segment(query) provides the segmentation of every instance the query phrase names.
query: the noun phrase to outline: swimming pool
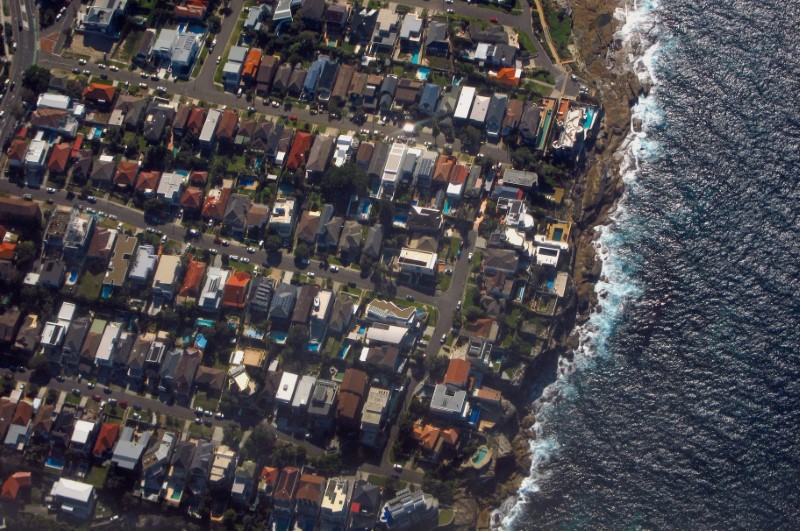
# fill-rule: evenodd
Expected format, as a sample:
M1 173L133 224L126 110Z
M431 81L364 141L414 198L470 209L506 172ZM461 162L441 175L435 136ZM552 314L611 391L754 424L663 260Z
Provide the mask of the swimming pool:
M269 333L269 337L273 339L277 344L285 344L287 336L286 332L272 331Z
M69 283L73 284L77 281L79 274L80 270L77 268L73 268L70 273L69 279Z
M345 359L352 345L348 344L343 346L340 352L339 356L341 359Z
M443 209L443 213L446 215L450 213L451 209L450 199L448 197L445 201Z
M183 23L178 26L178 33L186 33L201 34L199 35L205 34L206 29L204 25L201 24Z
M484 447L480 447L472 459L472 462L476 464L483 460L488 453L488 449Z
M591 129L596 111L592 108L586 108L586 117L582 125L586 130Z
M546 287L548 291L553 291L554 289L554 279L547 279L546 283Z
M64 459L57 457L51 456L47 458L45 465L48 467L58 469L64 469Z
M430 69L426 67L420 67L417 72L416 76L418 80L425 81L428 77L430 73Z
M253 190L257 189L257 182L255 178L251 177L239 177L239 186L249 190Z
M313 342L315 343L308 343L307 346L307 350L311 352L317 352L321 349L319 343Z
M101 295L100 295L102 299L109 299L113 291L113 286L105 285L104 284L101 291Z
M197 319L196 320L196 325L202 327L209 327L213 326L214 322L214 321L206 319L199 318Z
M553 232L553 241L561 241L563 234L563 229L561 228L555 228Z
M184 177L188 177L189 175L189 171L187 170L177 170L173 172Z
M195 339L195 346L200 349L205 349L205 348L207 344L207 340L203 334L198 334Z
M412 55L411 63L416 65L419 64L420 56L420 49L417 49Z

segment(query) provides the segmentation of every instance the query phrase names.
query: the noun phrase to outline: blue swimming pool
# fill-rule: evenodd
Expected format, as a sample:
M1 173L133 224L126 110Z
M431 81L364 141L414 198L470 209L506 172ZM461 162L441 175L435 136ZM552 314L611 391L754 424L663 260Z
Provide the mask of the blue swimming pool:
M448 197L445 201L443 209L443 213L446 215L450 213L452 207L449 199Z
M207 344L207 340L204 335L200 334L198 334L195 339L195 346L200 349L205 349L205 348Z
M307 350L310 352L317 352L321 349L319 343L314 342L312 343L308 343L307 346Z
M407 223L408 218L408 214L406 213L396 213L394 217L393 222L396 223L403 224Z
M59 469L63 469L64 465L64 460L59 457L51 456L47 458L46 463L45 463L47 467Z
M74 283L77 281L79 274L80 270L77 268L75 268L71 270L69 280L70 283Z
M427 80L428 77L430 73L430 69L426 67L420 67L418 70L417 75L417 79L424 81Z
M242 187L248 188L253 186L255 182L255 179L251 177L239 177L239 185Z
M368 199L364 198L360 203L359 208L359 214L364 215L368 215L371 209L371 207L372 201Z
M350 349L351 346L352 345L348 344L343 346L340 352L339 356L341 359L345 359Z
M190 172L187 170L176 170L174 173L178 175L180 175L184 177L188 177Z
M192 33L201 35L205 33L206 29L204 25L200 24L187 23L183 23L178 26L178 33Z
M269 332L269 337L273 339L277 344L283 344L286 342L287 334L284 332L274 331Z
M563 234L563 229L561 228L556 228L553 232L553 241L561 241Z
M546 286L549 291L553 291L554 289L554 279L548 279L546 282Z
M196 318L196 325L202 327L209 327L213 326L214 322L214 321L207 319L198 318L197 320Z
M257 170L260 168L263 162L263 158L257 158L254 164L254 169Z
M594 118L596 112L595 109L589 108L587 108L586 113L586 117L582 125L585 129L589 129L592 127Z
M366 331L366 327L364 326L359 326L359 330L358 333L359 335L363 335Z
M100 295L102 299L109 299L113 291L113 287L108 285L104 285L101 291L101 295Z
M420 56L420 49L417 49L412 55L412 61L411 59L412 64L419 64Z

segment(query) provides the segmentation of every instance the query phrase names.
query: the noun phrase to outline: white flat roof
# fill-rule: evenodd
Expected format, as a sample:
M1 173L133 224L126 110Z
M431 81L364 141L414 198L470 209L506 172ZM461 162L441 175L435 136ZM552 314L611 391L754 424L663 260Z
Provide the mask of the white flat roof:
M308 375L303 375L300 379L297 385L292 402L292 407L305 409L308 405L310 401L312 391L317 379L315 377Z
M405 144L396 142L392 144L384 169L382 177L382 181L395 182L396 180L406 153L407 147Z
M470 115L470 120L475 122L482 123L485 121L488 111L491 98L487 96L481 96L479 95L475 97L474 101Z
M70 97L63 95L48 93L41 94L37 101L37 107L43 107L63 110L67 110L70 105Z
M82 420L78 420L75 424L71 438L71 442L86 444L89 436L92 432L94 428L95 424L91 422Z
M399 258L400 263L412 265L419 267L425 267L430 269L434 268L438 257L437 253L435 253L404 247L401 251Z
M462 88L453 116L457 119L468 119L473 100L476 93L476 88L466 86Z
M296 374L288 372L284 372L281 379L278 390L275 397L276 401L287 403L291 402L291 400L298 382L299 376Z
M91 498L94 488L91 484L84 483L64 478L60 478L53 486L51 492L51 496L59 496L66 499L79 501L86 504Z
M109 323L105 329L98 348L95 359L99 361L110 361L117 339L120 333L121 327L120 323Z

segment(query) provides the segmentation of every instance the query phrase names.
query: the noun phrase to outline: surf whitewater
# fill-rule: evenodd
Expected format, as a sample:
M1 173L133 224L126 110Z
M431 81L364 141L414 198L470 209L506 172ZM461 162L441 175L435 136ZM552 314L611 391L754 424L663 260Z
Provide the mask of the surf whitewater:
M647 136L648 130L659 126L663 120L657 97L657 83L654 68L659 48L658 15L658 1L649 1L640 3L628 3L618 8L614 14L618 29L615 34L615 42L620 48L609 51L609 63L612 56L622 58L624 64L614 66L634 70L642 85L650 88L648 94L641 96L632 111L631 130L615 155L625 187L623 194L608 216L605 224L595 227L594 245L597 255L602 262L602 275L595 288L599 298L598 306L588 322L578 328L579 344L573 356L559 358L556 380L545 388L531 406L531 412L537 420L531 428L530 448L531 464L529 476L523 480L517 495L509 498L491 514L492 529L528 529L527 525L520 521L530 497L538 492L549 474L548 463L559 450L558 434L553 432L548 421L563 401L575 396L573 376L579 372L590 370L598 357L606 356L606 341L612 333L627 305L637 298L641 290L629 272L629 261L637 259L627 246L620 228L625 225L627 217L625 207L643 165L659 156L658 144Z

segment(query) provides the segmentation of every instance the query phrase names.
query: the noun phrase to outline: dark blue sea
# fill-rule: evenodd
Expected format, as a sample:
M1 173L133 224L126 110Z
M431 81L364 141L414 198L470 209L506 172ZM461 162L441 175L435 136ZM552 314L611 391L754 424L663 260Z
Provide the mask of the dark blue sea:
M605 260L601 310L582 331L582 344L573 363L561 363L562 377L537 399L533 467L517 501L500 509L507 529L800 529L800 0L663 0L641 3L620 32L629 36L639 31L649 44L639 61L652 75L653 89L634 109L644 123L644 133L632 136L620 161L627 189L611 224L600 230L598 246Z

